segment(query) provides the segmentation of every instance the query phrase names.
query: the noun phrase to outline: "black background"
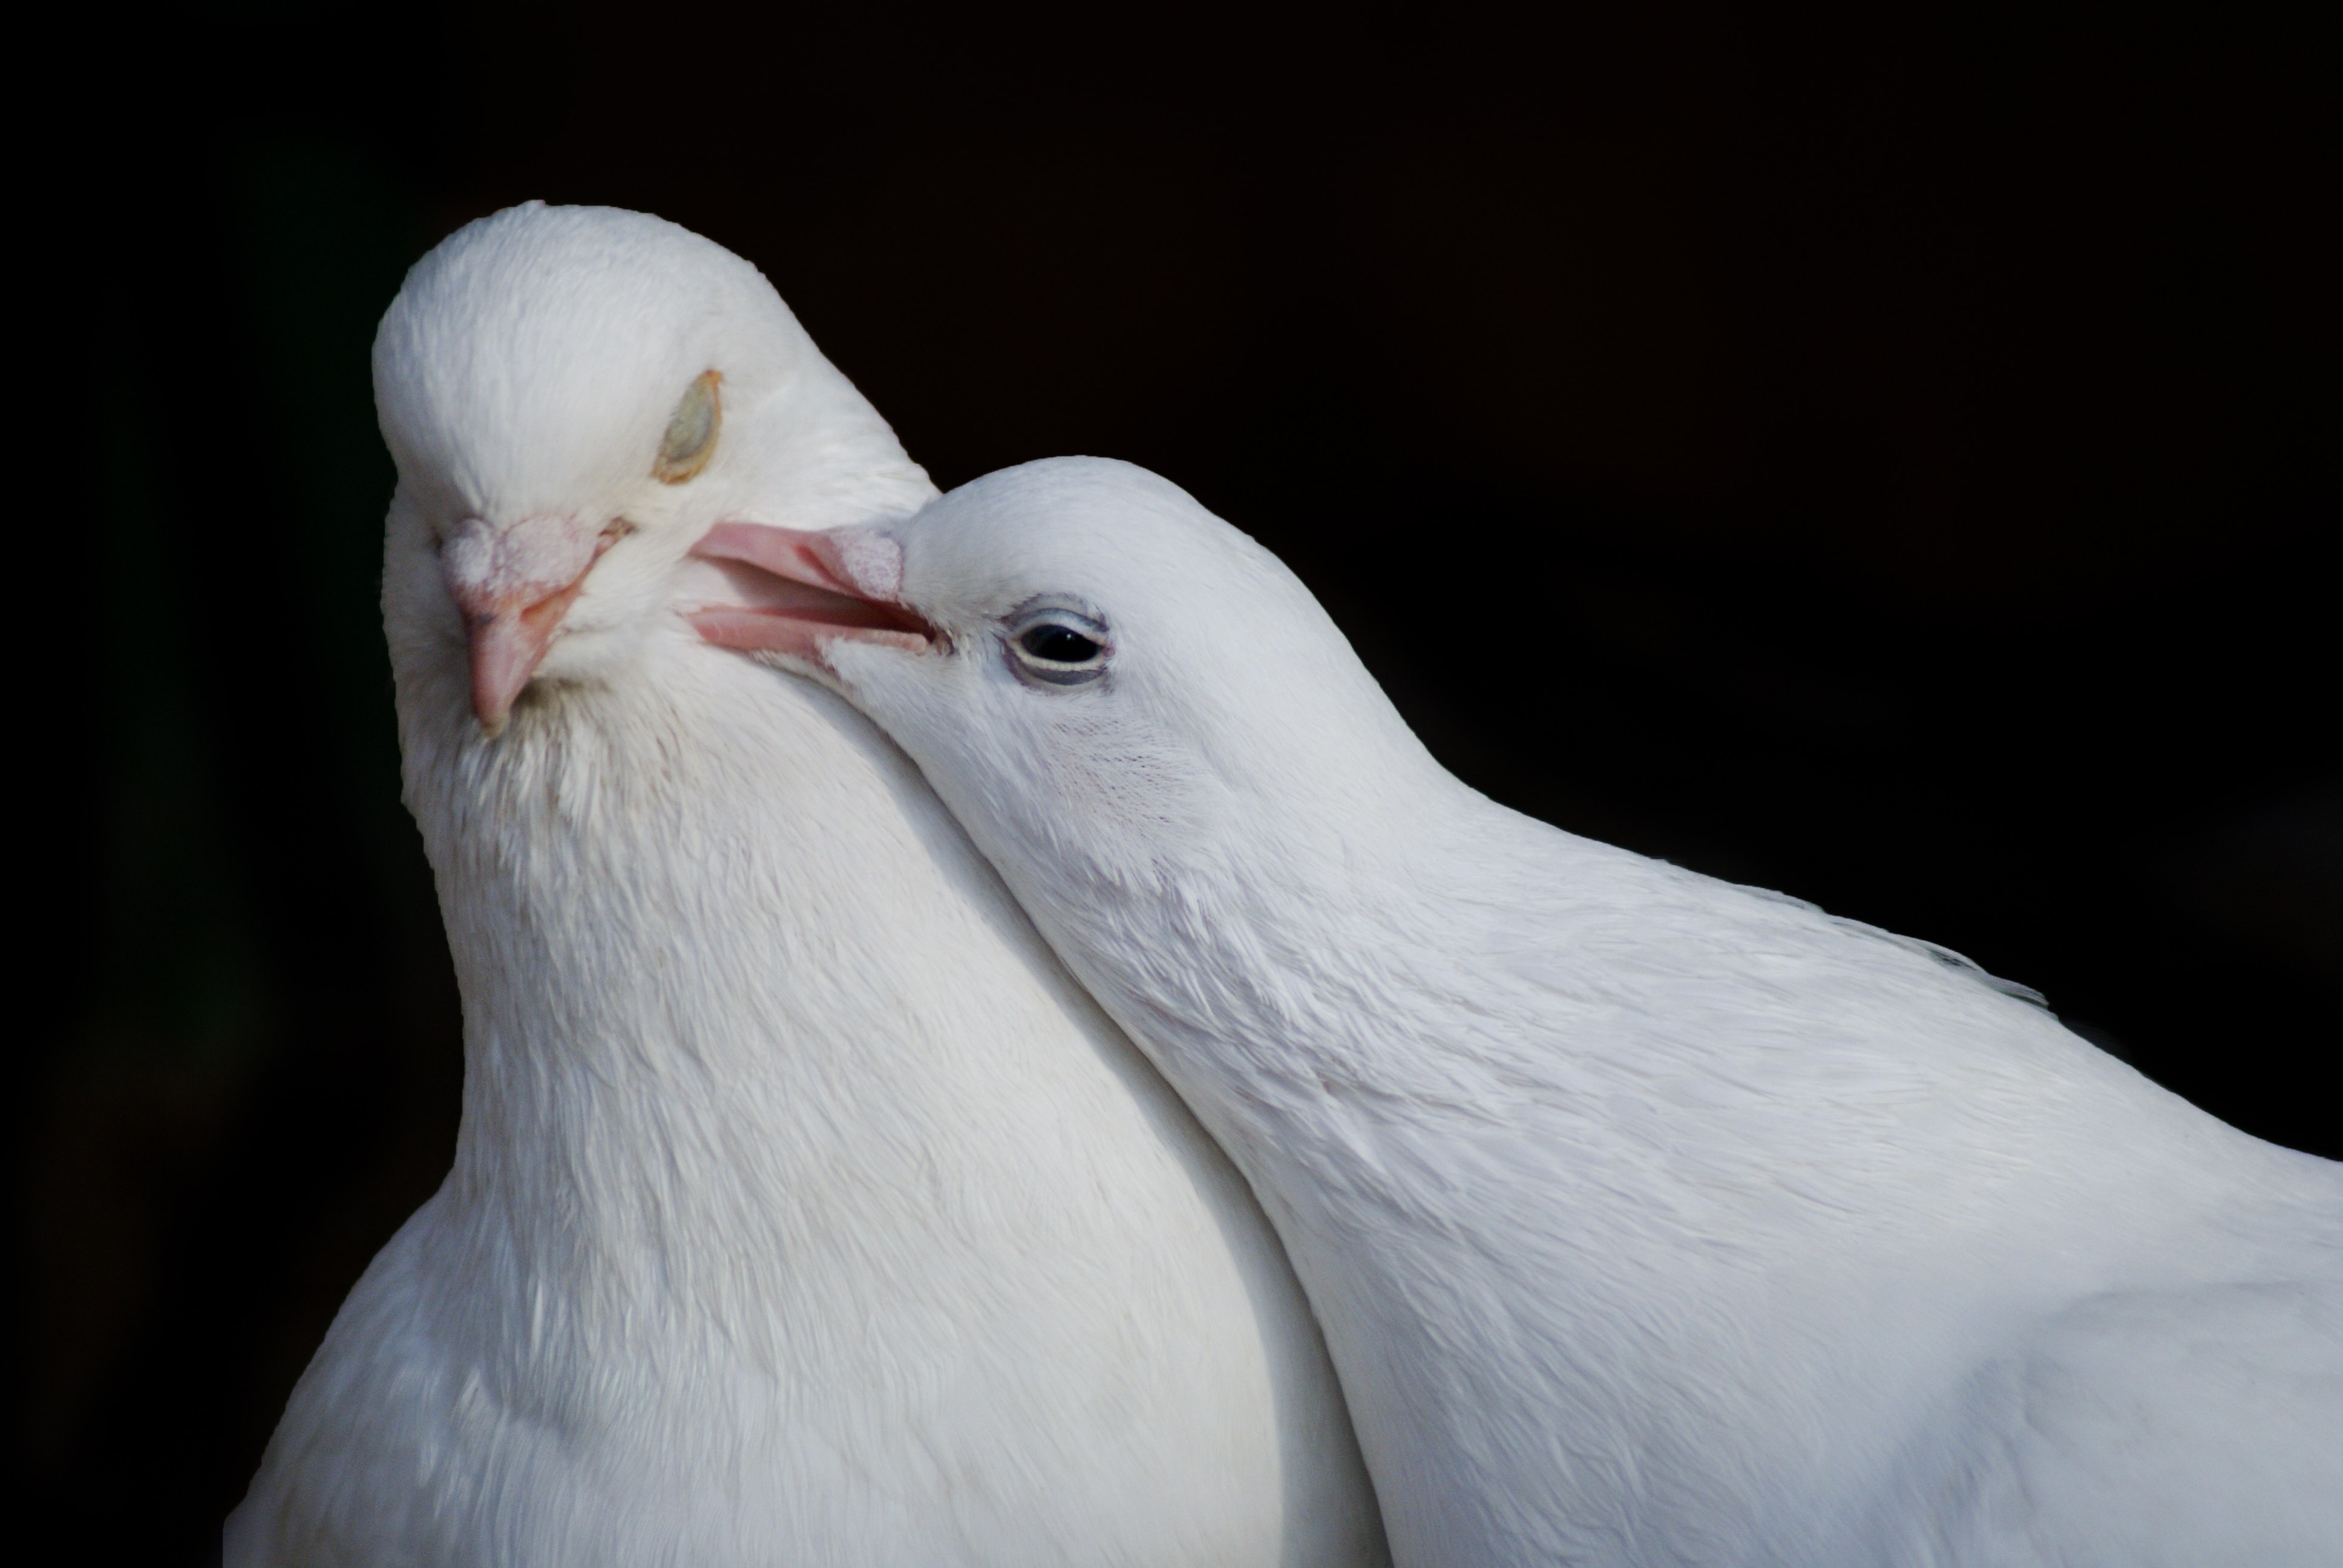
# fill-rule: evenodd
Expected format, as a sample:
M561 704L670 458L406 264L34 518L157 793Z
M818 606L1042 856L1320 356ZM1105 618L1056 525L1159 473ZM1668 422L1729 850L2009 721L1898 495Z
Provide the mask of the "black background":
M18 711L45 803L20 819L38 1016L13 1067L16 1472L85 1559L200 1560L338 1300L447 1164L461 1064L455 999L425 867L401 806L374 579L390 469L373 429L366 357L374 323L411 260L460 222L529 196L656 210L754 259L942 486L1047 454L1106 453L1155 467L1282 553L1319 592L1438 754L1490 793L1566 827L1945 943L2044 991L2077 1029L2237 1125L2294 1146L2343 1155L2331 1074L2343 1020L2343 832L2336 720L2336 70L2318 37L2209 11L2081 25L2034 7L1789 21L1637 8L1638 22L1518 28L1455 10L1381 32L1129 11L1110 25L588 8L556 22L498 9L376 11L347 35L264 8L197 31L88 38L55 67L74 106L27 135L20 164L65 281L16 322L37 401L24 460L49 493L15 535L35 610Z

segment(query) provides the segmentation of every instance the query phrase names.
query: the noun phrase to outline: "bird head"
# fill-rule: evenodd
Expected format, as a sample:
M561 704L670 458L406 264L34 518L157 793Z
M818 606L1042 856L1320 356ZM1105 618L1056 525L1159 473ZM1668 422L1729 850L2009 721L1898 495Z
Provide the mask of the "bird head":
M478 727L494 738L533 686L606 682L620 676L678 606L729 602L731 579L690 560L689 548L720 521L749 518L816 528L910 512L935 492L873 409L822 357L757 269L713 243L646 214L531 203L471 224L416 265L377 330L373 370L380 425L399 472L386 550L385 612L401 676L460 673Z
M1117 885L1177 875L1244 842L1285 856L1314 840L1341 859L1340 825L1381 817L1394 795L1439 771L1309 590L1272 554L1162 478L1126 464L1087 458L1035 462L971 482L904 520L813 533L739 525L711 531L700 551L786 578L827 601L694 618L708 639L781 660L830 683L897 739L1022 895L1048 898L1068 871Z

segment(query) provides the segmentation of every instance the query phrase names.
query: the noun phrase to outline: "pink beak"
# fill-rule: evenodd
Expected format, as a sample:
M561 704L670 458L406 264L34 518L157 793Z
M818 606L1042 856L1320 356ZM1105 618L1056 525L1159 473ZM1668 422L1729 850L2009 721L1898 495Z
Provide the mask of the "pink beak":
M452 532L443 548L443 572L449 591L465 621L469 645L473 710L484 731L492 738L503 730L514 702L532 679L595 561L616 536L589 534L571 518L531 516L501 529L481 519L468 519Z
M861 529L814 532L748 522L719 522L691 549L694 556L725 565L739 602L706 606L688 617L708 642L741 651L779 653L830 670L824 649L837 638L874 641L913 650L923 649L940 634L900 600L900 548L886 537Z

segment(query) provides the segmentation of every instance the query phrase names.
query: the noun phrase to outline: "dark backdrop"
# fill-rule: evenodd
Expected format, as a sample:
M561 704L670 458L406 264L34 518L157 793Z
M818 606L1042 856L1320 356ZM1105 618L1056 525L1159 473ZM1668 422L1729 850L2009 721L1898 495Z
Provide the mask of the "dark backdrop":
M1319 592L1439 755L1493 795L1569 828L1947 944L2036 987L2082 1032L2244 1128L2343 1155L2331 1071L2343 1013L2334 596L2337 281L2334 65L2315 41L2225 17L2063 26L2036 7L1795 25L1642 10L1643 23L1514 31L1452 12L1385 34L1151 19L1024 28L626 8L564 20L375 7L365 36L308 35L288 15L89 46L106 68L24 151L70 278L18 318L39 409L25 462L55 494L14 536L46 591L21 706L49 801L24 836L39 1016L13 1069L17 1473L89 1556L202 1557L341 1294L447 1163L461 1069L455 1000L425 868L401 806L374 579L389 467L373 430L366 354L404 266L458 223L528 196L653 209L752 257L943 486L1040 455L1102 452L1156 467L1282 554Z

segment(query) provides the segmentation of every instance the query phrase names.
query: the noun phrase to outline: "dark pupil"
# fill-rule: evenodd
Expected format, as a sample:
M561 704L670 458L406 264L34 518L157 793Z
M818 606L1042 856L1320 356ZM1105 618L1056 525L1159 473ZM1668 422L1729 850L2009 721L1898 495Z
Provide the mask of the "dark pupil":
M1088 661L1099 652L1098 645L1090 638L1061 626L1046 625L1030 629L1020 638L1021 645L1033 657L1052 662L1073 664Z

